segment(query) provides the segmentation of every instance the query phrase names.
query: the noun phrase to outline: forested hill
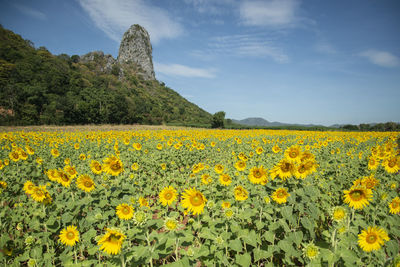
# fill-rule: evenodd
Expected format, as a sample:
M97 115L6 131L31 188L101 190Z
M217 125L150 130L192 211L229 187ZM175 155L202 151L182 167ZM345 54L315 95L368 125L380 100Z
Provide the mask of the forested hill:
M106 57L101 53L91 53L91 60L83 60L77 55L70 56L63 54L57 56L53 55L44 47L35 48L32 42L0 26L0 125L62 124L84 124L95 123L130 124L134 123L147 124L175 123L188 124L208 124L211 120L211 115L194 104L181 97L178 93L156 80L144 80L140 74L141 70L135 63L129 62L125 64L115 63L109 71L104 71L107 67Z

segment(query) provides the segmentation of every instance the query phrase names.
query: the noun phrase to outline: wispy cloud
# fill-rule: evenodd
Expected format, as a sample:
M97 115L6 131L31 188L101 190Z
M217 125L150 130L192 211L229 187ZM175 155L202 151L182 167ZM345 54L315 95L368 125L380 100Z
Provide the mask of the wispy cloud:
M184 0L186 4L192 5L198 13L203 13L217 15L224 14L231 11L231 7L236 4L237 0Z
M152 43L156 43L165 38L174 38L183 33L183 26L172 18L167 11L158 7L151 5L148 1L140 0L78 0L83 9L86 11L97 27L103 31L112 39L119 43L123 34L132 24L139 24L144 27L149 32Z
M166 64L155 62L154 64L155 72L157 73L161 73L168 76L178 76L187 77L208 78L214 78L216 70L211 68L195 68L183 65L177 64Z
M327 54L336 54L337 52L337 51L330 43L324 42L319 42L314 46L316 51L320 53Z
M26 15L30 16L34 18L42 20L46 20L47 18L45 14L37 10L27 6L15 3L13 3L13 6L18 9L18 10Z
M285 63L289 62L289 57L284 52L281 48L274 44L274 40L270 39L262 34L239 34L237 35L233 35L221 36L212 38L205 53L209 55L226 55L240 57L259 57L263 58L267 57L272 58L276 62L281 63ZM199 55L199 50L195 54Z
M390 53L385 51L371 50L362 51L359 55L368 59L371 63L384 67L395 67L399 65L399 58L396 56Z
M240 17L243 23L243 24L251 26L287 26L292 24L297 20L296 14L299 7L298 1L294 0L262 0L257 1L243 1L240 6Z

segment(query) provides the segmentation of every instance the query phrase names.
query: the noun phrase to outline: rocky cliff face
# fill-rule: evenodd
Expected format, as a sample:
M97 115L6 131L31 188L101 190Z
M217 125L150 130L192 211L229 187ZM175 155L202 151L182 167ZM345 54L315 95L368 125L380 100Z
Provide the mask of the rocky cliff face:
M150 37L148 33L144 28L139 25L135 24L130 27L124 34L120 46L117 61L121 64L132 62L136 63L142 70L139 74L141 74L145 80L155 80L155 76L152 59L152 47L150 41Z

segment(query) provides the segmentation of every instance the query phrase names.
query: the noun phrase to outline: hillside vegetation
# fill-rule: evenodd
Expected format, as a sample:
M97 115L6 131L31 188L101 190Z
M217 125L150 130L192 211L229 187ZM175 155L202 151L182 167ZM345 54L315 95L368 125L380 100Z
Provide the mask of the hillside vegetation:
M57 56L53 55L44 47L35 48L32 42L0 26L0 125L65 124L97 124L101 123L122 124L161 124L165 123L186 124L209 124L211 120L211 115L194 104L189 102L163 83L155 80L151 81L144 81L139 74L140 70L135 64L114 65L110 73L104 72L106 61L101 57L94 57L94 60L87 62L80 61L80 57L76 55L71 56L63 54Z

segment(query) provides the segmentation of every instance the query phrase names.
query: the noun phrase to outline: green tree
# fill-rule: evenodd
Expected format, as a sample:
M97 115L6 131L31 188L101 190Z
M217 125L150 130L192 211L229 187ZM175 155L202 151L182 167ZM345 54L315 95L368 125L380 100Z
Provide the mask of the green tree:
M224 111L220 111L218 112L217 112L213 115L212 120L211 127L214 128L224 128L225 113Z

